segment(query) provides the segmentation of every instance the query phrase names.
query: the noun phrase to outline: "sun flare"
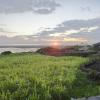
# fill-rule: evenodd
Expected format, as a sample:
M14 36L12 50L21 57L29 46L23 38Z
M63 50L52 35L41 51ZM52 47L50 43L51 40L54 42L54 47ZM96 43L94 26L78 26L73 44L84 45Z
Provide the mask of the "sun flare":
M54 41L53 46L58 46L59 45L56 41L55 43Z
M55 47L55 48L60 46L60 44L59 40L55 39L50 41L50 46Z

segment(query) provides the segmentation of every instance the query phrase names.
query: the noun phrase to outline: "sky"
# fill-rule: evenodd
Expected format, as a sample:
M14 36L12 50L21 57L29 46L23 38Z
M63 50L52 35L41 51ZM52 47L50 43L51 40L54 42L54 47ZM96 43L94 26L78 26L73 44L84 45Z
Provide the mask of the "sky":
M86 44L97 43L95 42L100 42L100 0L0 0L0 45L15 44L34 44L39 45L37 44L46 45L51 45L56 42L62 45L82 44L82 43Z

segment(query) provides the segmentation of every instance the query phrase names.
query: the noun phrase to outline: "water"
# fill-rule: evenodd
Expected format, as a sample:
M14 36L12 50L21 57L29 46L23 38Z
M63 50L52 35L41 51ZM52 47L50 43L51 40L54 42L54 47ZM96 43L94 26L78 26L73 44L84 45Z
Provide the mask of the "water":
M34 52L40 48L0 48L0 53L4 52L5 51L12 51L10 52L14 53L27 52Z

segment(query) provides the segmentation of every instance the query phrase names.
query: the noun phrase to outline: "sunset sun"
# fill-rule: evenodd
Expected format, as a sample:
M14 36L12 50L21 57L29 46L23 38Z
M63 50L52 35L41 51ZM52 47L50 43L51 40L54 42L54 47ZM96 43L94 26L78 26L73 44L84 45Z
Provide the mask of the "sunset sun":
M59 41L55 40L53 42L52 40L51 46L54 47L59 47L60 45Z
M58 46L59 45L58 42L54 42L53 45L54 46Z

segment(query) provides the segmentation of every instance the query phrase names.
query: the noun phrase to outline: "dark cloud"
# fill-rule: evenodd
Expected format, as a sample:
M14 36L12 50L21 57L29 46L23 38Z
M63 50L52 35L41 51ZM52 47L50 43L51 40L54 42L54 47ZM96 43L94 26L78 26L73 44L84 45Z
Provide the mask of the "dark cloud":
M38 35L42 36L46 35L44 36L57 33L61 33L62 32L63 33L67 31L68 30L79 30L81 28L88 28L98 26L100 26L100 18L95 18L97 19L83 20L74 20L66 21L61 24L57 25L54 29L50 30L45 30L41 32L38 33Z
M71 37L78 38L82 37L87 39L92 43L96 42L94 43L99 42L100 42L100 28L96 29L98 30L93 31L88 33L89 32L80 32L76 34L74 34L68 35Z
M64 44L68 44L72 43L67 41L72 40L74 41L74 40L79 38L80 39L82 38L84 40L88 40L89 43L99 42L100 40L100 18L95 18L97 19L81 20L74 20L66 21L61 24L57 25L55 28L51 29L47 28L40 32L35 34L35 35L19 36L9 37L5 36L1 36L0 39L0 44L27 44L48 44L54 40L59 40L60 42L60 43ZM8 34L5 32L10 32L6 30L5 30L1 28L0 27L0 31L3 33ZM69 34L66 33L69 32ZM65 39L66 41L63 40ZM56 36L57 35L59 36ZM67 39L68 37L68 40Z
M61 5L57 3L53 0L0 0L0 13L19 13L23 12L34 11L36 13L43 14L47 14L51 13L57 9L55 8Z
M36 13L45 14L52 13L56 8L57 7L61 6L59 5L61 4L57 4L54 0L39 0L34 3L36 4L33 4L33 9Z
M95 40L96 41L100 41L100 33L99 33L100 31L100 18L95 18L97 19L83 20L74 20L66 21L61 24L57 25L54 29L50 30L45 30L41 32L38 33L38 36L42 38L45 37L50 37L50 35L55 36L55 34L58 35L56 34L61 34L57 36L64 37L69 37L67 36L74 37L81 37L79 38L84 37L89 39L89 41ZM66 33L69 32L69 34ZM99 31L97 31L98 29Z

